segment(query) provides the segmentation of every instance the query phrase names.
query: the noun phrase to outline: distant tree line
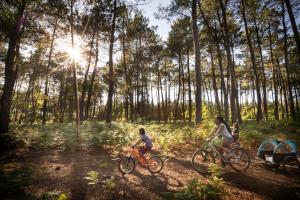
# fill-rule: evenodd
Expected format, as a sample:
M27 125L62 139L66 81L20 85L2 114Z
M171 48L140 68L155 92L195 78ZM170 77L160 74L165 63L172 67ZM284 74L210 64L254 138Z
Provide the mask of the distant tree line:
M113 120L137 121L142 120L164 122L173 122L180 121L201 123L203 119L218 114L224 116L227 121L242 123L242 119L254 119L258 122L274 119L295 119L299 116L300 74L300 41L297 20L300 4L297 0L224 0L173 0L168 6L158 8L157 17L170 20L171 26L167 41L163 41L156 32L156 27L149 26L149 21L138 8L144 1L107 0L93 1L71 0L32 0L3 0L0 5L0 133L8 132L9 123L25 124L73 121L77 119L78 123L88 120L103 120L110 124ZM81 48L83 62L73 61L64 49L58 47L63 38L70 38L69 43L72 49L79 41L84 44Z

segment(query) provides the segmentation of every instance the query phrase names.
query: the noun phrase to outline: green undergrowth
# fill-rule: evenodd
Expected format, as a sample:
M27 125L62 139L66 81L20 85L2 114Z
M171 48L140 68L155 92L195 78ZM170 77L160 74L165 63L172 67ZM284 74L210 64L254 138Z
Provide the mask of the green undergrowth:
M3 197L7 197L10 199L30 199L32 200L36 198L32 195L25 192L25 188L33 184L35 178L34 175L34 169L32 168L25 168L15 169L10 171L4 170L6 169L13 168L14 163L11 163L7 164L1 164L0 169L0 196ZM12 166L7 166L10 165Z
M243 143L247 145L248 144L254 141L257 143L259 143L267 139L291 140L292 140L297 143L298 149L300 146L300 140L299 136L300 130L300 122L294 121L294 122L286 120L281 120L283 121L272 121L260 123L259 124L254 121L246 121L242 124L241 129L241 136Z
M225 194L224 189L224 182L222 178L221 177L221 169L215 164L213 164L209 166L210 175L207 180L203 180L199 178L193 179L190 181L188 183L182 191L176 192L167 192L161 193L162 199L173 200L220 200L223 195Z
M138 132L139 128L144 127L149 135L153 138L155 146L161 149L168 150L171 148L187 142L191 143L199 143L206 137L213 125L212 120L206 121L197 126L193 123L186 123L182 122L174 123L157 123L153 122L143 123L113 122L110 126L102 122L92 121L84 122L80 127L79 137L77 137L76 125L73 123L57 123L42 125L19 126L13 125L9 134L17 141L25 147L37 149L50 148L57 148L72 149L80 142L81 145L88 147L112 146L118 149L131 144L139 138ZM299 137L296 136L300 133L300 122L282 121L272 121L257 124L255 121L245 121L241 126L241 139L244 144L250 144L254 140L258 143L268 138L287 139L295 140L299 145Z

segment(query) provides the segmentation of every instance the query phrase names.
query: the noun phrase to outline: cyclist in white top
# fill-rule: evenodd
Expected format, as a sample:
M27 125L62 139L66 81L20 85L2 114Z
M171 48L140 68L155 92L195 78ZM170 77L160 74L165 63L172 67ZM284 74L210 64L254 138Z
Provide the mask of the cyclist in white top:
M222 116L217 116L215 119L215 125L214 127L209 134L208 138L209 140L214 138L218 136L219 135L221 136L221 140L216 143L216 147L217 146L220 153L223 153L226 148L232 143L234 142L234 139L232 135L231 136L231 131L229 126L224 120Z

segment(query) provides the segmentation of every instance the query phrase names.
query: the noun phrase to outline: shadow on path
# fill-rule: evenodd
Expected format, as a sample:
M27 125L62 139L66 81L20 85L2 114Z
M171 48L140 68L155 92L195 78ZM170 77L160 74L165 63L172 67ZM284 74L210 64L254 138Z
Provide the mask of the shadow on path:
M273 183L267 180L262 180L244 173L239 173L235 172L227 171L222 176L224 180L225 181L231 184L240 189L251 191L257 194L263 195L275 200L294 200L299 199L299 196L297 196L297 193L300 189L300 188L291 188L287 185L285 185Z

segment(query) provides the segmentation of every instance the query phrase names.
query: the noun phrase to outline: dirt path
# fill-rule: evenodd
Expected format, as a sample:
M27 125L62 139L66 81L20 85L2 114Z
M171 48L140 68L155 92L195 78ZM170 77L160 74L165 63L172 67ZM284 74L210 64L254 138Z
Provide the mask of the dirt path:
M193 147L187 145L177 149L173 149L174 156L165 162L164 168L160 174L156 175L151 175L147 169L139 167L130 175L125 175L120 174L117 168L117 155L108 149L86 150L83 149L71 152L59 149L34 150L17 153L1 161L2 166L7 166L8 163L14 163L11 168L17 169L29 167L34 169L34 183L30 186L26 187L26 192L37 196L41 196L47 192L52 191L61 191L67 194L73 200L90 199L160 199L160 192L167 192L178 191L184 188L188 181L194 178L206 179L202 176L194 171L190 162ZM298 199L300 188L300 174L293 176L286 174L279 170L275 171L268 169L258 160L252 159L252 164L246 173L238 173L225 166L223 170L223 178L225 181L225 189L226 193L224 199L277 199ZM87 180L83 178L91 171L95 171L99 173L99 180L97 184L93 185L89 185ZM117 185L111 190L105 189L103 181L108 180L112 175L114 178L113 182ZM15 196L11 195L3 199L14 199ZM13 169L5 168L4 172L8 173Z

